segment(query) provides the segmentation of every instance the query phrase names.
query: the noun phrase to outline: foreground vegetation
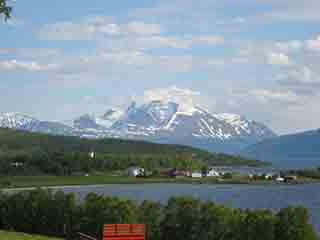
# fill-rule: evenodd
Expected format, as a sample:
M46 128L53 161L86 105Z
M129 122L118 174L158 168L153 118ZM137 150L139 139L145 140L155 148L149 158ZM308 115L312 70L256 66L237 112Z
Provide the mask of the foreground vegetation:
M291 207L280 210L276 213L266 210L242 210L223 207L211 202L203 202L190 198L179 197L170 199L166 205L155 202L145 201L140 204L132 201L100 196L93 193L88 194L84 200L79 203L74 194L65 194L61 191L55 193L45 190L23 191L15 194L0 194L0 228L50 236L73 238L75 233L80 231L100 238L103 223L145 223L147 227L147 239L156 240L167 240L171 239L180 240L210 239L247 240L316 240L317 236L313 227L309 222L308 210L301 207Z
M0 231L0 239L3 240L60 240L56 238L51 238L37 235L33 235L22 233L9 232L5 231Z
M194 169L199 169L211 165L259 165L263 163L253 160L247 160L240 157L221 154L213 154L206 151L184 146L156 144L140 141L132 141L116 139L105 139L97 140L81 139L77 137L53 136L42 134L11 130L12 129L0 129L0 175L27 175L31 176L36 175L45 175L68 176L83 173L89 173L98 171L103 172L126 169L131 166L136 165L143 167L148 171L151 172L161 168ZM89 156L89 152L94 152L94 157Z

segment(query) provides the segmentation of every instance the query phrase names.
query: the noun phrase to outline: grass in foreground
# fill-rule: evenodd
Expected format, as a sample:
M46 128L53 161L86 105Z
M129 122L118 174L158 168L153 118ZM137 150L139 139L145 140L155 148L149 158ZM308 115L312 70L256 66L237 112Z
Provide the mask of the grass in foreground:
M60 239L47 237L35 235L26 234L22 233L8 232L4 231L0 231L0 239L3 240L62 240Z

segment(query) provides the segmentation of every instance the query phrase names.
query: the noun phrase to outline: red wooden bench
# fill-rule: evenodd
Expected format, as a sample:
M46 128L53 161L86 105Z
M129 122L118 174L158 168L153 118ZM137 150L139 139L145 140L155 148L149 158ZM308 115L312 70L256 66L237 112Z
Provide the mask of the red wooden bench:
M145 225L143 224L106 224L105 226L104 224L103 235L103 240L145 240Z

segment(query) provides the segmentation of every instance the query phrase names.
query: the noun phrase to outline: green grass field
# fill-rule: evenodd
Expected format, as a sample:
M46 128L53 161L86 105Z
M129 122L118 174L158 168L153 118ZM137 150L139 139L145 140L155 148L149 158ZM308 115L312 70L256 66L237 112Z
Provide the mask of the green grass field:
M137 178L122 176L95 175L95 176L41 176L27 176L5 177L0 177L0 187L5 188L18 188L31 187L54 186L58 186L81 185L89 185L112 184L130 184L153 183L164 183L187 182L192 182L196 180L192 179L185 179L181 180L172 178Z
M3 240L62 240L60 239L47 237L35 235L26 234L22 233L8 232L4 231L0 231L0 239Z
M250 181L246 178L237 176L235 176L231 179L227 179L205 178L201 179L189 178L167 178L163 177L141 178L137 178L122 176L98 175L93 176L30 176L0 177L0 189L7 189L37 187L69 186L95 185L114 184L130 184L165 183L176 183L197 184L201 183L208 184L275 184L275 181L263 181L265 180ZM298 183L308 183L316 181L311 179L305 178L300 178L301 181Z

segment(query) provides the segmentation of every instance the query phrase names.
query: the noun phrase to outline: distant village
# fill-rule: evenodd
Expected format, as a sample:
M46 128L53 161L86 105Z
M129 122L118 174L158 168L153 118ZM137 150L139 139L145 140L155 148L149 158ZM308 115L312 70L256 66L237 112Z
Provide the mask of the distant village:
M235 171L225 170L220 170L219 167L211 167L203 171L196 170L198 171L186 170L178 170L177 168L167 169L162 169L158 171L156 175L157 177L184 178L202 179L205 178L214 178L218 180L231 179L240 174ZM266 172L264 173L253 173L241 174L241 178L246 179L250 181L268 181L288 183L292 182L293 183L298 181L298 176L290 174L286 172L270 173ZM138 166L130 166L127 171L127 176L137 178L151 177L155 177L154 172L148 172L145 168ZM94 158L96 154L95 152L90 152L89 155L90 158Z
M210 168L204 172L198 171L194 171L178 170L175 168L172 169L162 170L159 174L160 177L183 178L193 178L198 179L205 178L228 179L232 179L234 175L238 175L236 172L226 171L220 171L214 168ZM290 175L283 173L260 173L258 174L254 174L242 175L242 178L245 178L251 181L257 181L259 180L281 182L294 182L298 180L298 176L294 175ZM137 178L142 177L152 177L152 173L148 173L144 168L140 167L130 167L128 170L128 176Z

